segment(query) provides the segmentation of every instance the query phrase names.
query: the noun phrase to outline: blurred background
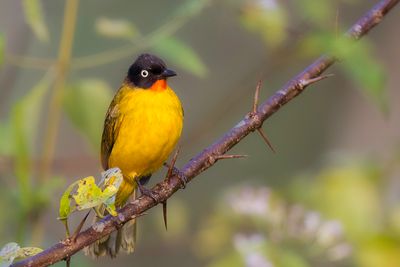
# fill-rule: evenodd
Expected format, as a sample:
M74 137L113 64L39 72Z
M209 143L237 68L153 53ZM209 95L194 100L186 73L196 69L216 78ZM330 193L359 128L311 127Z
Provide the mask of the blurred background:
M48 247L65 236L64 225L57 220L60 196L70 183L90 175L100 178L99 145L105 111L130 66L139 53L149 52L159 55L179 75L169 81L184 104L185 122L177 167L181 166L231 128L251 109L253 96L258 79L263 81L260 99L264 100L322 53L332 53L346 59L327 71L336 75L313 85L300 96L285 106L265 123L264 128L277 152L272 153L257 133L250 135L234 148L232 153L250 155L246 158L220 161L169 200L169 230L164 231L161 207L154 208L138 220L139 233L137 249L133 255L122 255L116 259L93 260L79 253L72 258L72 266L208 266L288 267L329 266L400 267L400 91L398 87L400 63L399 8L395 8L376 29L355 45L338 37L377 1L345 0L175 0L171 1L39 0L3 0L0 4L0 178L0 247L9 242L16 242L21 246ZM69 218L72 229L85 214L77 211ZM161 180L167 172L164 168L152 177L151 185Z

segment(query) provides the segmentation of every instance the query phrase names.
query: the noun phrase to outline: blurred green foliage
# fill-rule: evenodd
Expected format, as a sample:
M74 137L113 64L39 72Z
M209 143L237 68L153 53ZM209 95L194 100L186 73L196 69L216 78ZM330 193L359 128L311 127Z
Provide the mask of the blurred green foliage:
M169 37L164 39L160 43L155 45L152 49L158 54L173 64L184 69L189 72L200 77L204 77L207 73L207 69L202 60L192 48L183 42L173 37Z
M373 266L392 267L400 265L400 234L394 230L399 227L398 221L393 224L391 218L398 215L396 209L387 210L385 200L381 197L388 189L387 179L388 171L383 164L371 164L354 159L344 164L334 164L315 174L306 174L299 177L294 177L284 190L293 204L287 203L282 196L266 187L254 186L238 186L229 190L218 202L212 213L203 220L193 245L194 251L199 257L209 259L211 267L238 266L278 266L287 267L310 266Z
M4 43L4 37L2 33L0 33L0 67L3 63L4 57L4 48L5 50Z
M49 33L46 22L45 21L43 12L42 1L38 0L23 0L22 2L25 15L25 19L27 23L31 28L35 35L40 41L44 42L48 42L49 40Z
M288 36L287 25L288 27L288 20L287 16L286 11L282 5L277 2L273 1L244 1L245 5L241 6L241 22L245 28L251 31L261 35L263 39L268 46L275 47L282 45Z
M300 0L292 1L256 0L237 1L188 0L165 4L158 2L159 10L141 17L142 4L136 2L134 11L127 0L117 13L111 10L101 13L87 9L80 10L78 18L84 27L76 29L77 49L66 72L67 85L63 89L60 109L83 141L92 148L90 152L97 161L104 115L118 83L110 87L109 78L94 71L108 62L107 70L113 70L121 76L122 68L113 63L121 59L128 60L143 51L153 51L173 66L191 74L196 80L187 81L187 87L211 87L202 94L194 90L182 95L189 104L221 99L213 118L228 104L237 110L230 97L240 93L238 87L247 87L241 83L249 70L253 81L255 71L267 71L261 65L251 64L251 43L259 41L261 49L271 58L276 54L275 64L268 71L269 79L282 72L285 76L277 79L288 80L283 68L289 69L287 54L296 62L304 59L308 61L321 54L333 55L340 59L338 67L361 91L384 111L388 110L388 98L385 89L385 71L376 55L371 40L364 38L356 43L340 36L345 22L343 9L363 2L355 0L322 1ZM219 194L224 195L214 200L209 185L189 195L194 199L201 199L201 204L174 198L169 202L169 228L167 233L158 215L152 217L157 224L138 224L150 233L156 228L154 246L168 255L177 250L187 251L190 246L196 259L208 266L290 267L325 266L400 267L400 206L397 199L386 199L392 185L388 177L388 167L376 160L367 163L351 160L346 164L329 163L320 171L301 176L293 173L281 188L268 187L266 182L277 178L264 176L268 170L262 170L263 176L257 186L249 186L246 182ZM16 218L6 218L10 225L18 225L9 231L20 242L30 243L28 230L35 231L32 226L61 194L57 193L66 180L59 176L71 177L82 170L68 165L69 172L56 171L57 176L44 182L38 169L41 164L44 133L51 127L58 127L64 139L64 124L48 125L46 107L50 106L48 95L54 88L54 80L61 72L54 58L13 58L4 52L7 35L0 35L0 65L6 58L6 63L36 69L23 81L23 88L14 96L10 111L0 120L0 164L3 157L12 171L3 177L12 181L5 184L6 190L16 185L13 194L2 194L2 204L10 210L9 203L18 204L11 210L16 214ZM31 50L54 57L50 39L59 36L62 8L51 10L57 4L36 0L21 0L25 20L38 42ZM67 217L71 211L70 203L74 184L63 194L59 217ZM208 118L209 126L202 130L208 132L225 123ZM81 56L80 45L87 46L93 55ZM220 24L211 24L207 16L215 12ZM196 137L189 140L190 144L201 143L197 137L202 135L195 127ZM216 205L206 209L208 213L196 213L203 204ZM248 168L241 180L249 179L254 170ZM109 45L105 51L99 52L100 42ZM202 103L200 114L209 108L209 103ZM227 31L227 43L218 37ZM185 124L201 125L196 119ZM214 49L220 42L224 48L220 51ZM241 60L231 65L233 55ZM78 259L80 265L90 265L85 260ZM215 30L215 36L206 35L210 29ZM233 41L240 43L241 47L234 48ZM202 26L192 27L192 20ZM297 118L287 124L298 124ZM164 258L153 256L152 261ZM218 53L226 56L221 61ZM91 5L80 1L81 6ZM49 217L56 218L54 211ZM148 234L143 242L152 237ZM350 17L353 21L359 14ZM72 157L76 161L87 161ZM205 58L206 53L214 55ZM194 31L185 35L185 31Z
M345 73L356 83L364 94L375 102L382 111L387 112L388 107L385 88L385 74L381 66L375 57L374 58L371 45L367 38L362 39L356 43L344 37L338 37L334 34L330 33L313 33L304 39L302 45L302 50L306 53L317 55L322 53L326 53L337 56L341 60L340 65Z
M100 146L100 134L102 131L104 117L108 106L112 99L112 91L109 85L105 82L96 78L90 78L78 81L73 84L67 86L64 96L64 104L63 102L64 109L69 118L78 131L84 135L92 146L95 152L99 152Z
M104 17L96 19L95 26L96 32L100 35L110 38L119 38L124 39L131 40L139 35L139 31L136 26L127 20L123 19L112 19Z

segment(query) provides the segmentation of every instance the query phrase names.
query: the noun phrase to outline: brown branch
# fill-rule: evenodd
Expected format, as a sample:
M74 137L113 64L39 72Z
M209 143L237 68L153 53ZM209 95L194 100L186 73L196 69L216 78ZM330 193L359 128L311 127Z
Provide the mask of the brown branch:
M188 183L195 177L213 165L217 161L209 160L218 158L223 155L250 133L261 127L264 121L273 114L281 107L301 93L309 84L319 79L320 75L337 60L332 56L322 56L296 76L266 101L258 107L255 114L251 117L247 116L243 119L220 139L216 142L204 150L186 164L181 171L185 176ZM125 223L131 219L143 213L147 210L165 201L181 188L183 182L176 173L158 184L151 189L159 196L158 202L147 196L142 196L120 210L118 216L114 217L108 216L78 235L75 242L68 239L63 240L53 246L34 256L13 264L12 267L27 266L47 266L67 258L76 253L88 245L118 229ZM352 26L346 36L356 40L366 34L375 26L380 23L383 18L400 0L382 0Z

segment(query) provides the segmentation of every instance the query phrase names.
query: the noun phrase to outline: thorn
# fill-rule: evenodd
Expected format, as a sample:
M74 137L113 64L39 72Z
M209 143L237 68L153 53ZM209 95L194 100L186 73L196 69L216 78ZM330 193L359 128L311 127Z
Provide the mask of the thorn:
M79 234L83 226L89 215L91 210L89 210L83 219L80 223L75 231L71 237L72 238L70 238L73 243L76 241L77 237Z
M318 76L317 77L305 80L300 80L298 86L302 89L309 85L317 82L330 77L334 76L334 74L328 74L324 75Z
M208 160L210 164L214 164L217 160L226 159L243 158L249 156L247 155L241 155L236 154L232 155L224 155L210 156Z
M135 219L139 217L147 215L148 214L144 212L142 213L135 215L137 214L135 214L130 217L130 219ZM132 203L133 202L129 203L132 204Z
M228 159L241 158L248 157L248 155L232 154L234 155L220 155L213 158L215 159Z
M253 105L252 114L255 114L257 111L259 99L259 95L261 87L261 80L259 80L257 84L255 92L254 97Z
M258 128L257 130L263 139L269 147L273 152L273 153L277 153L276 152L272 145L267 136L264 132L262 128Z
M163 202L162 201L163 210L163 214L164 224L166 231L168 230L167 227L168 229L167 220L167 200Z
M175 165L178 155L180 151L180 148L178 148L175 153L172 159L171 164L169 164L166 162L165 161L164 166L168 167L168 171L166 176L165 179L169 179L172 175L174 173L176 174L182 183L181 188L182 189L184 189L185 188L188 181L187 176L186 178L185 174L175 167Z
M173 171L175 167L175 165L178 155L180 151L180 150L179 146L177 150L176 150L174 155L171 161L171 163L168 167L168 171L166 177L167 180L170 176L171 177Z

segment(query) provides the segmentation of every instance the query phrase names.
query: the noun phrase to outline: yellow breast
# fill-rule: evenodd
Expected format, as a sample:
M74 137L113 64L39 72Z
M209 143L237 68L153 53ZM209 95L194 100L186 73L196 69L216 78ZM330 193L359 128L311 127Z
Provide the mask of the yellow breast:
M164 90L160 91L156 91L145 89L134 89L126 87L121 89L119 93L118 112L119 127L118 134L109 158L109 167L119 167L125 176L130 180L138 176L146 175L152 173L161 167L168 157L174 148L181 134L183 123L183 115L181 103L173 91L168 87Z

